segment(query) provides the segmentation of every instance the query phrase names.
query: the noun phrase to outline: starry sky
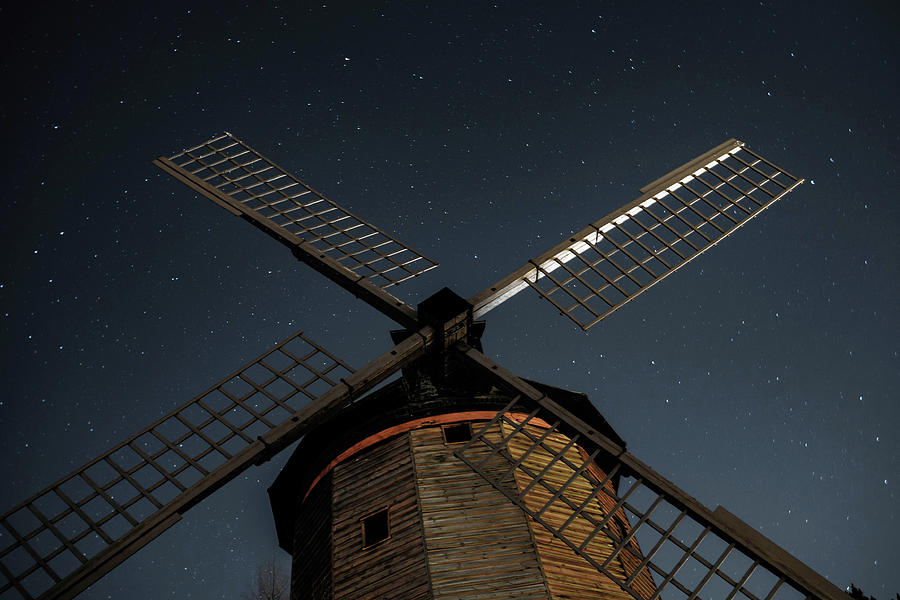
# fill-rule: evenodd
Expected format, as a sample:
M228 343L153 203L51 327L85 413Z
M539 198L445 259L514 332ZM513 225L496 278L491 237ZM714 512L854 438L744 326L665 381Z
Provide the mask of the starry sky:
M467 298L588 223L637 197L640 187L732 136L807 182L734 235L585 334L529 292L488 314L484 351L519 375L588 394L636 455L711 508L723 505L841 587L852 582L881 599L900 591L898 492L900 481L900 300L898 73L900 20L889 2L679 3L521 2L323 4L140 3L123 8L73 2L54 10L14 14L2 8L5 147L0 282L0 469L3 512L182 403L299 328L357 368L389 347L392 322L293 259L288 250L151 166L150 161L229 130L324 194L441 262L443 266L392 291L414 305L445 284ZM265 491L288 454L249 471L187 514L186 518L84 594L83 598L236 598L260 564L286 558L277 547Z

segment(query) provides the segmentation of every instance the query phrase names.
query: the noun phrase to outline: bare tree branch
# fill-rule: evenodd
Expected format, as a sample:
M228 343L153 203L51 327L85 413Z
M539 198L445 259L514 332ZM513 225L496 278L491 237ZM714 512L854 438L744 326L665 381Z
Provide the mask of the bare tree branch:
M271 560L264 565L258 567L256 577L255 585L251 585L249 590L244 592L241 596L242 600L289 600L289 577L285 570L276 560L274 555Z

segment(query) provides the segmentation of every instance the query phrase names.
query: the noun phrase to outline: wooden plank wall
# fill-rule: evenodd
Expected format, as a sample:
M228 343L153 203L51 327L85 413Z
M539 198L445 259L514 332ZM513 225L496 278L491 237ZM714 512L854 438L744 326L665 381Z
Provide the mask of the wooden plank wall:
M404 434L366 450L336 466L332 473L333 501L333 583L335 600L422 600L431 598L429 580L416 491L415 478L408 434ZM363 550L361 519L384 507L389 507L390 539Z
M530 522L546 578L553 598L577 598L585 600L633 600L631 595L570 548L541 524ZM554 433L544 440L552 453L539 447L524 460L524 465L533 472L541 472L570 440L565 435ZM613 553L613 541L601 532L587 544L586 553L600 564ZM576 506L580 506L588 497L595 485L586 477L580 476L566 489L565 497ZM569 519L573 511L566 503L557 499L542 515L551 527L559 528ZM593 530L593 526L587 519L578 517L564 530L563 535L572 542L580 546ZM575 471L558 459L543 477L554 489L559 489ZM529 510L536 512L552 499L552 493L541 484L534 485L524 499ZM508 447L514 460L518 460L534 443L524 435L520 433L509 442ZM643 573L635 582L640 597L649 597L656 591L648 574ZM583 510L599 522L608 512L595 497ZM620 556L611 561L607 568L620 580L625 579L626 569ZM572 465L580 465L584 459L577 447L572 447L563 455ZM524 489L533 480L520 469L516 469L516 479L520 489ZM615 517L611 524L619 536L622 529L629 530L623 514ZM633 554L625 559L631 574L638 563ZM544 430L529 425L527 429L535 439L541 436ZM512 429L505 425L506 434L511 433Z
M411 431L411 437L427 550L428 561L435 599L448 600L545 600L549 597L524 512L452 454L454 447L444 444L440 426ZM490 438L499 442L499 425ZM498 463L496 468L505 469L506 463Z
M331 561L332 557L331 536L331 475L329 474L320 481L299 508L295 524L291 577L291 600L331 600L332 596Z

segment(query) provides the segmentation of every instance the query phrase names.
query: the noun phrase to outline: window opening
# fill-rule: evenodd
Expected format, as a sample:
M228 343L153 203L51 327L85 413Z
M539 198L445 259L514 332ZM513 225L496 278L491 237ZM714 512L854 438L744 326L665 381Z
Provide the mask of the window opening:
M389 538L390 537L389 508L384 508L361 519L362 528L363 548L369 548Z
M472 440L472 433L471 424L467 422L468 423L460 423L445 425L442 426L442 431L445 443L451 444L463 443Z

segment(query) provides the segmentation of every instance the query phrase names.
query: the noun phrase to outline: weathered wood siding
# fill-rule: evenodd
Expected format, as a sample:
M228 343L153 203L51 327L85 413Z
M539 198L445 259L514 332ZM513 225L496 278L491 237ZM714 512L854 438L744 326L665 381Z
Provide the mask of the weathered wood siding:
M408 434L403 434L366 450L337 465L332 472L333 504L333 594L334 600L410 600L431 598L429 580ZM388 540L363 550L361 519L384 507L389 507L390 535Z
M332 520L331 510L332 494L331 478L330 473L319 482L299 508L295 522L291 576L291 600L332 600L331 562L332 556L331 524Z
M504 600L508 599L545 600L549 597L531 535L523 512L481 477L453 455L453 447L444 443L440 427L431 427L410 432L427 550L428 563L435 599L458 600ZM505 464L497 463L498 469L505 469ZM493 434L492 438L499 442L499 435Z
M557 538L545 527L532 521L530 524L551 596L555 599L612 600L633 600L631 595ZM543 443L553 451L538 448L528 455L523 464L533 473L541 473L570 440L562 434L550 434ZM580 475L565 489L565 497L576 506L581 506L591 493L594 485L587 477ZM613 553L613 541L602 532L590 540L585 549L590 557L601 564ZM640 560L633 560L640 554L636 544L627 557L617 556L606 567L618 579L624 579L626 572L633 573ZM560 528L571 516L574 509L558 498L542 515L551 527ZM576 517L563 532L566 538L580 546L593 531L593 526L586 518ZM602 493L584 506L583 513L588 514L596 521L602 520L614 507L614 503L608 495ZM575 471L558 459L542 477L555 489L559 489ZM533 486L524 499L529 510L537 512L551 500L553 494L543 486L539 484ZM534 443L522 433L511 439L508 445L511 456L517 461ZM645 571L634 582L640 597L648 598L655 591L649 575ZM620 537L629 529L623 512L614 516L611 526ZM572 465L580 465L584 460L576 445L563 454ZM516 469L516 480L520 489L525 489L532 480L522 469ZM545 431L529 425L527 430L537 439ZM506 434L511 433L511 428L506 428Z

